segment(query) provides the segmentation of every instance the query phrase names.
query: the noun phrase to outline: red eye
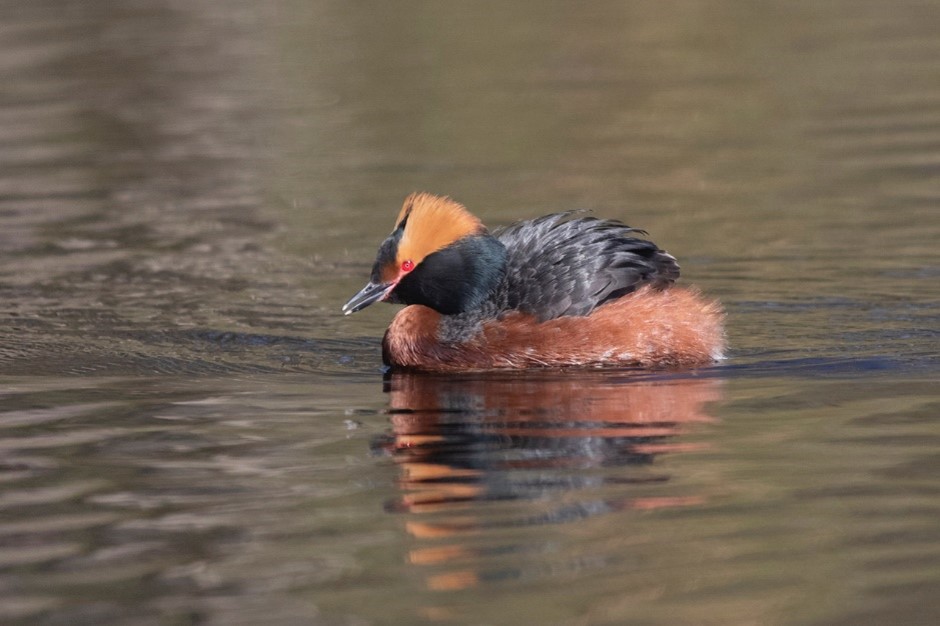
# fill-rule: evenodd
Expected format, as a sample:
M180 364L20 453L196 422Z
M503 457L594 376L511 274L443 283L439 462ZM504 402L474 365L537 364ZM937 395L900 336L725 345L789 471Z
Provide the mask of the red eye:
M406 273L412 271L415 266L412 260L404 260L401 265L401 270Z

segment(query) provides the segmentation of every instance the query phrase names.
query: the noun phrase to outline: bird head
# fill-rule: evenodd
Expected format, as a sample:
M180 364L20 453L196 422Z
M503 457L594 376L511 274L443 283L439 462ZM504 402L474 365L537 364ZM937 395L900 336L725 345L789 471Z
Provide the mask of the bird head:
M501 280L505 271L506 251L502 244L490 235L480 220L454 200L425 193L414 193L406 198L392 232L379 247L369 283L344 305L343 312L348 315L380 300L404 304L421 304L447 315L465 312L479 305Z

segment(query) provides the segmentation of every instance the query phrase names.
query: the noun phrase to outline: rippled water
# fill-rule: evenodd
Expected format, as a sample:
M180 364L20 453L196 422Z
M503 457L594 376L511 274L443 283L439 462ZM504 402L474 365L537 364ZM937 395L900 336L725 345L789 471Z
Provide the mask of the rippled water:
M41 0L0 6L0 388L0 622L28 624L677 624L932 624L940 620L940 428L940 38L940 9L935 3L529 2L510 3L158 2ZM360 286L405 194L417 188L453 195L492 225L577 206L644 228L682 262L685 280L722 299L729 313L730 360L695 372L553 372L459 376L382 375L379 338L394 309L384 305L344 318L338 309Z

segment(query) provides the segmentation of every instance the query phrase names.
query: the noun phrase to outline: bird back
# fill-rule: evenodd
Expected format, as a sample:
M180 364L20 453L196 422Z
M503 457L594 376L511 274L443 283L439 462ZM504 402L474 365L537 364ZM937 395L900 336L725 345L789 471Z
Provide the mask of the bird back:
M665 289L679 278L679 267L675 259L651 241L634 236L645 232L613 220L602 220L592 217L575 217L576 212L564 212L516 223L494 234L508 250L505 297L508 308L531 314L543 321L564 316L586 316L600 305L630 293L646 284Z

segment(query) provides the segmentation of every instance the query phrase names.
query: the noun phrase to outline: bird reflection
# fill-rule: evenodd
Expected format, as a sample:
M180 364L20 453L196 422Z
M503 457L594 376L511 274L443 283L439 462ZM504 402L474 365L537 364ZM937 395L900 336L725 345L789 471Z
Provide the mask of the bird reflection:
M427 587L440 590L472 587L487 579L522 576L514 567L483 566L487 558L527 549L521 542L500 543L495 534L548 525L567 524L619 511L684 506L703 502L702 496L656 494L656 486L670 482L670 476L652 467L657 456L700 448L698 443L681 440L681 436L691 425L712 422L705 406L721 398L721 380L710 378L642 379L621 373L560 372L447 376L394 372L387 380L391 431L374 442L375 448L390 454L399 468L400 495L386 505L389 511L406 514L405 528L418 542L408 555L410 564L428 567Z

